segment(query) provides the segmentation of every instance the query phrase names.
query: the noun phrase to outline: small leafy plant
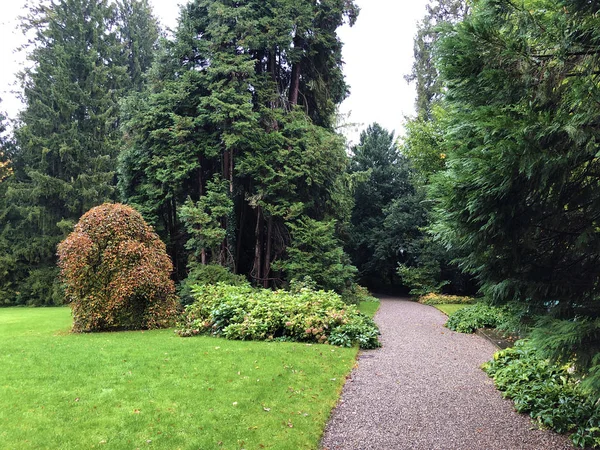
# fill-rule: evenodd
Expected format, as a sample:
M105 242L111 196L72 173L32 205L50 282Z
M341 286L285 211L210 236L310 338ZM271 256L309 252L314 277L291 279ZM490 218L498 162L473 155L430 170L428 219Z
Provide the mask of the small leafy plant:
M539 354L530 341L522 340L516 343L514 347L496 353L493 360L483 365L483 369L494 381L497 388L502 391L504 396L513 400L517 412L527 413L541 425L560 433L572 433L571 438L574 444L583 448L600 448L600 412L596 402L582 390L578 379L571 374L568 366L560 366L553 364Z
M248 285L236 286L219 283L215 285L200 285L193 288L195 303L187 306L181 320L177 326L177 332L181 337L205 334L240 340L275 340L326 343L348 347L355 345L365 348L374 348L379 346L377 327L373 320L361 314L355 306L345 304L337 293L330 291L316 291L309 289L302 289L296 292L255 289Z
M474 333L477 329L486 327L495 328L502 321L502 309L488 305L484 303L478 303L461 309L450 315L446 325L447 328L462 333Z
M232 273L225 267L215 264L191 264L190 270L186 279L179 284L179 294L180 300L183 305L191 304L194 300L192 292L192 287L196 285L214 284L221 282L226 284L239 286L247 284L247 279L242 275Z

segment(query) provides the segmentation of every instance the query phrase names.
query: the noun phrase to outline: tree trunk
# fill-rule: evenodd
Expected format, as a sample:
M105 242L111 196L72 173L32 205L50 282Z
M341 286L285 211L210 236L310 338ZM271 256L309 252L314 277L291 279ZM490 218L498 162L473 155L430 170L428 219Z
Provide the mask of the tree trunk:
M272 236L273 222L273 218L271 215L268 220L267 231L267 238L265 256L264 274L263 287L268 289L269 285L269 281L268 279L270 274L271 256Z
M289 96L289 101L292 106L297 105L298 101L299 94L300 76L300 61L299 61L293 65L292 70L290 89Z
M291 78L289 96L289 101L292 106L297 105L299 96L299 92L301 71L301 58L295 63L293 64ZM294 48L300 49L302 46L302 39L297 36L294 39Z
M227 180L229 180L230 158L230 151L228 150L224 150L223 155L223 165L222 170L223 178Z
M239 227L237 240L236 245L235 263L234 272L237 273L239 272L238 268L240 267L240 261L242 246L242 241L246 218L246 202L242 202L239 221Z
M234 182L233 184L234 164L234 152L235 151L231 150L229 161L229 175L230 193L233 194Z
M275 50L273 49L269 51L268 62L268 72L270 73L271 77L274 81L277 79L276 68L276 59Z
M257 281L261 281L263 276L262 265L263 239L263 221L262 210L259 205L257 208L257 216L255 232L255 246L254 269L254 277Z

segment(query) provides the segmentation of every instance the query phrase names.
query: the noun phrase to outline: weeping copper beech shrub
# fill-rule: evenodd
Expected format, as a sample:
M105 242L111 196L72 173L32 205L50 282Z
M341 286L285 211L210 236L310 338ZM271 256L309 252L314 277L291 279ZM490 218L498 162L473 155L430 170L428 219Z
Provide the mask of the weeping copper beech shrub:
M83 215L71 234L58 247L59 266L66 291L66 296L72 308L74 321L73 332L84 332L114 330L163 328L172 325L178 306L174 284L170 277L173 268L164 244L139 213L129 206L107 203L92 209Z

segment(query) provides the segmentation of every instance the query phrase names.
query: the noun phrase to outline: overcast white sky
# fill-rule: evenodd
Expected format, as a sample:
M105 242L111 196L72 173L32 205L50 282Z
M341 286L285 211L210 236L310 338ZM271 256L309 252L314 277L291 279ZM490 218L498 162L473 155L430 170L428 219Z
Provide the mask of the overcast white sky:
M343 57L345 62L344 71L351 89L351 95L341 106L341 112L351 116L347 121L358 125L353 132L345 131L351 140L357 141L358 131L376 121L389 130L400 131L404 117L414 113L414 86L409 86L403 78L410 71L412 63L412 42L417 23L424 16L426 0L413 0L409 2L396 0L355 0L361 9L356 25L352 28L344 27L339 33L344 45ZM16 28L18 16L22 14L26 0L2 0L2 14L0 18L0 96L3 100L0 108L8 113L9 117L15 117L21 103L11 91L18 90L14 75L23 64L23 56L13 52L23 41L23 37ZM186 0L151 0L155 14L164 25L174 28L178 17L179 7Z

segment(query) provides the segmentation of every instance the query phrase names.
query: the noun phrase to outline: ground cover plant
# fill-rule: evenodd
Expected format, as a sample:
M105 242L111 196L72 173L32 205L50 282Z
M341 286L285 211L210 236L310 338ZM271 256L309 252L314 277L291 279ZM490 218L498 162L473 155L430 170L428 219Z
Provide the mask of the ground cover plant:
M487 327L492 328L496 328L502 320L502 309L491 306L485 303L478 303L473 305L462 308L451 314L445 326L452 330L463 333L474 333L477 329Z
M517 342L514 347L496 353L493 360L483 365L484 371L493 379L497 387L505 397L512 399L518 412L527 413L542 426L550 428L560 433L569 433L574 444L583 448L600 447L600 411L594 397L582 389L579 379L572 375L568 365L559 366L551 363L538 352L531 342L523 340Z
M248 285L242 286L233 286L222 283L215 285L201 285L193 289L196 300L192 305L188 305L177 327L178 334L185 337L203 334L243 340L277 340L324 343L348 347L355 345L365 348L374 348L379 346L377 325L369 318L361 314L355 306L345 304L339 295L332 291L316 291L309 289L301 289L297 292L255 289Z
M466 296L449 295L445 294L433 293L429 293L419 297L417 301L420 303L428 305L458 304L464 304L466 305L475 303L476 299L472 297Z
M181 339L170 330L163 330L78 334L69 333L71 318L69 308L0 308L0 403L0 448L39 449L123 448L284 449L316 449L328 416L337 399L345 378L354 365L357 349L295 343L230 341L208 337Z

